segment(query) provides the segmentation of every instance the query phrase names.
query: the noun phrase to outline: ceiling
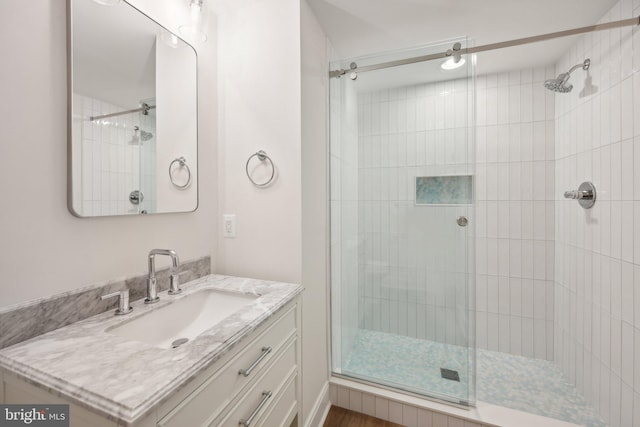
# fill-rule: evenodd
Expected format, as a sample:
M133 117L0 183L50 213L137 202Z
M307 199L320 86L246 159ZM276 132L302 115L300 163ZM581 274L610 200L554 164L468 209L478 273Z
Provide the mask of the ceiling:
M86 0L73 2L73 51L74 92L100 99L123 108L136 108L141 100L155 97L156 70L155 65L155 44L158 25L123 1L115 6L108 7Z
M453 38L468 37L476 46L569 29L594 24L615 4L615 0L411 0L308 0L333 45L336 59L350 58L424 45ZM576 42L576 36L477 54L477 74L484 74L518 69L553 65ZM624 15L621 19L631 18Z

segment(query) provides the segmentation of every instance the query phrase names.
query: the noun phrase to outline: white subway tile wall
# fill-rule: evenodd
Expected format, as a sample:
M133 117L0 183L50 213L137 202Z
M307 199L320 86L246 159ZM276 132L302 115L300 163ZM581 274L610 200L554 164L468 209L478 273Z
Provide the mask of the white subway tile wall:
M555 71L562 72L587 58L591 58L591 67L588 73L579 70L571 76L575 88L570 94L556 95L556 152L555 333L555 359L569 379L612 427L640 425L640 172L633 169L640 163L640 30L629 27L584 35L559 62ZM597 201L592 209L585 211L574 201L562 199L563 191L577 188L582 181L592 181L597 189ZM600 21L605 22L637 16L640 12L640 0L624 0L617 3Z
M128 114L94 121L90 121L89 117L102 115L126 110L126 109L90 97L74 94L74 110L82 111L81 128L82 151L81 160L81 184L78 190L82 216L120 215L138 213L139 207L129 202L129 193L134 190L142 190L147 208L152 210L155 203L155 135L150 140L139 142L134 139L134 126L155 133L155 116L151 114L141 119L139 114ZM137 137L142 134L138 130Z
M480 76L477 80L476 166L476 234L476 320L477 344L479 348L548 360L553 360L554 192L554 115L554 95L544 89L542 82L554 74L553 66Z
M463 256L464 243L453 221L467 209L453 206L424 207L414 205L415 177L473 173L472 163L475 155L468 129L469 84L466 79L400 88L359 95L358 101L360 228L362 239L359 260L360 327L466 346L466 298ZM545 359L553 359L554 161L554 109L553 94L544 90L542 83L555 70L542 68L478 77L477 106L476 230L477 342L480 348Z
M472 175L473 150L469 133L469 80L463 79L440 83L403 87L358 95L358 208L360 241L358 286L359 294L359 327L368 329L466 346L468 342L467 313L467 295L465 279L466 242L456 223L456 217L469 214L469 205L419 206L415 204L416 176Z

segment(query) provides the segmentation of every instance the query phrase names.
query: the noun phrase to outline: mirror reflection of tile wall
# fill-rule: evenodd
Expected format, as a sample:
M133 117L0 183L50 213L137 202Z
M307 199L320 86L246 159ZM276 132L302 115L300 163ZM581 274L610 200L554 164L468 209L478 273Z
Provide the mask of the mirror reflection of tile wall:
M156 179L155 152L155 141L156 125L155 114L151 113L146 117L135 113L93 121L89 121L86 117L102 115L125 110L125 108L82 95L74 95L74 102L83 113L82 123L75 122L74 126L80 126L82 145L82 166L80 187L75 189L81 194L82 212L83 216L122 215L139 213L145 209L153 210L155 206L155 183ZM144 201L136 206L129 201L129 194L135 190L143 191Z

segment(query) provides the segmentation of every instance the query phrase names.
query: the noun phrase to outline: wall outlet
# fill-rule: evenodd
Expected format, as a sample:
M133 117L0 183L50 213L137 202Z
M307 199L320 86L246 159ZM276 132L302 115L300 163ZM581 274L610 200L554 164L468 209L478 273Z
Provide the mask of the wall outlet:
M223 236L227 238L236 238L236 214L223 214Z

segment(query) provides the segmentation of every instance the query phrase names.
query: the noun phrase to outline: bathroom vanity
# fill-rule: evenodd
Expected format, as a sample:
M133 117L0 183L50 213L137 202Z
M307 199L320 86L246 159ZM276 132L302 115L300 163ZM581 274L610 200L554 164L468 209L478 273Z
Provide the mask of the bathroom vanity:
M301 285L212 275L183 285L183 294L171 296L162 291L158 304L146 305L140 300L134 303L132 313L124 316L114 316L113 312L101 314L4 349L0 351L1 382L0 401L9 404L70 404L70 426L263 426L268 427L296 425L300 399L300 301ZM199 332L193 327L210 313L217 296L230 311L209 328ZM188 328L180 326L181 317L187 319ZM191 338L173 339L176 332Z

